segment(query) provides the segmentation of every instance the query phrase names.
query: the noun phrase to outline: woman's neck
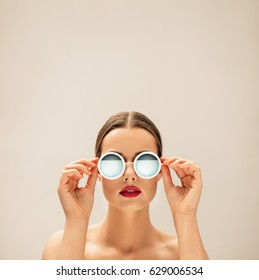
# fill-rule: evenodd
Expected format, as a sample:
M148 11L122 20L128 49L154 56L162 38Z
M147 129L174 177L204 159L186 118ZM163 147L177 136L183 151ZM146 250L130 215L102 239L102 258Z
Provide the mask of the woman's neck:
M154 235L154 228L151 224L149 214L149 210L148 205L146 208L136 211L122 211L110 205L108 211L108 213L101 226L101 238L105 244L115 248L126 254L131 253L145 247L149 245Z

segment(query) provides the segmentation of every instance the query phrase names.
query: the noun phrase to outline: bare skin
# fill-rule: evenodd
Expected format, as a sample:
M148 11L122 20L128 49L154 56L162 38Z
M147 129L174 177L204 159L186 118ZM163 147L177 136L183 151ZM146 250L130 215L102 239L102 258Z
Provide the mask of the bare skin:
M196 213L202 189L202 182L200 168L193 162L176 157L172 158L161 157L161 162L163 163L161 171L156 177L148 180L140 178L136 175L132 166L127 166L123 175L115 180L109 180L102 177L98 174L97 167L98 158L76 161L66 166L63 171L59 182L58 193L66 218L64 230L56 233L50 237L46 244L42 258L47 259L208 259L201 240L196 217ZM154 137L144 129L136 128L117 128L106 135L102 145L102 154L111 151L121 152L126 161L133 161L137 153L148 150L157 153L156 143ZM163 177L164 187L173 217L172 222L177 230L177 237L172 236L157 229L151 223L149 213L149 205L156 193L157 183ZM102 182L103 192L108 202L108 208L107 215L101 223L92 226L88 226L94 200L94 191L97 178ZM141 194L134 198L124 198L119 191L127 185L134 185L141 189ZM181 181L182 186L174 186L169 169L173 169ZM84 174L89 175L85 188L77 188Z

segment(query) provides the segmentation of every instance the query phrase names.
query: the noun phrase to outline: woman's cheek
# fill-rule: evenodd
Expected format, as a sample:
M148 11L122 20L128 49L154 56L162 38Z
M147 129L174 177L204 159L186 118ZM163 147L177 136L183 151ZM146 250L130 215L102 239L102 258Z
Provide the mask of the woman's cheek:
M123 186L120 188L120 183L116 182L116 180L110 180L103 178L102 179L102 187L105 198L109 201L113 198L117 196L118 196L120 190L121 188L122 190Z
M157 190L157 184L156 182L152 184L151 184L146 187L146 192L148 196L150 201L152 201L156 194Z

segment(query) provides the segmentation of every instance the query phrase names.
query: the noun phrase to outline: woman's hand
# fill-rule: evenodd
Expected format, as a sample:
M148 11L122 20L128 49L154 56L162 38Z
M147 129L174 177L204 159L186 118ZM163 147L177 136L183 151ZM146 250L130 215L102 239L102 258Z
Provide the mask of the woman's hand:
M161 157L162 164L162 173L165 190L173 215L196 215L196 212L201 194L202 188L202 180L200 168L194 162L184 159L178 157L168 158ZM171 176L169 168L173 169L179 178L181 182L181 186L174 184Z
M95 186L98 175L97 168L97 164L98 158L95 158L91 160L79 160L71 163L65 167L59 180L58 193L67 220L82 219L84 220L89 219L92 208L93 207ZM82 187L79 187L79 181L83 178L83 174L89 175L86 185Z

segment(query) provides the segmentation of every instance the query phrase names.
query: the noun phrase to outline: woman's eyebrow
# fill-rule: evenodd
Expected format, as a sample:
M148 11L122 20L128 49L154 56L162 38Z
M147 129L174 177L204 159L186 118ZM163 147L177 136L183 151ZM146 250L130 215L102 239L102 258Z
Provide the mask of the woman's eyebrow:
M149 150L145 150L135 153L135 157L136 156L141 153L144 152L151 151Z
M118 153L120 155L125 159L125 155L122 155L124 154L117 151L113 150L114 151L109 151L111 152ZM143 152L152 151L150 150L142 150L142 151L135 153L135 157L141 153Z

